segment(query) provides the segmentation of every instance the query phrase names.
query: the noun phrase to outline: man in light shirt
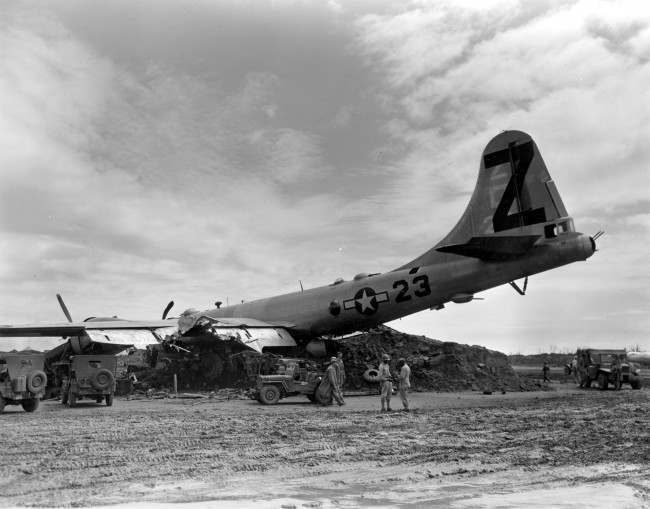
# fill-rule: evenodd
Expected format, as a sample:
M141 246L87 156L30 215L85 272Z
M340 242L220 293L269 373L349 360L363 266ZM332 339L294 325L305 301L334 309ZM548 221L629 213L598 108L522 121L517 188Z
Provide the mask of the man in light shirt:
M397 363L397 367L399 370L399 392L402 403L404 408L402 409L406 412L410 412L407 390L410 388L410 376L411 372L410 368L406 362L404 358L400 358Z
M392 383L392 377L389 364L390 359L389 355L385 354L382 357L382 362L379 366L378 373L378 378L380 383L381 397L381 412L391 411L390 402L393 388Z

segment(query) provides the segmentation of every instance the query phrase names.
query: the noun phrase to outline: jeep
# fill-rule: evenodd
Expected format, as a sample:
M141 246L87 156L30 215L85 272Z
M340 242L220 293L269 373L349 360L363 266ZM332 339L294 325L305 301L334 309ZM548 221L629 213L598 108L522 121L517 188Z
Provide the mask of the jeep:
M63 404L67 404L71 407L76 406L77 402L83 398L92 399L99 403L105 400L107 406L112 406L116 386L115 378L117 363L115 355L76 355L70 357L67 361L55 363L55 370L62 381L61 390L61 400Z
M257 378L257 385L251 396L266 405L276 404L280 399L295 395L305 394L311 402L315 402L317 398L317 388L324 374L311 363L303 359L281 358L275 362L273 368L274 374L259 374Z
M21 405L26 412L33 412L38 408L40 399L44 395L47 379L44 369L44 354L34 353L2 353L0 357L0 414L4 411L5 405Z
M614 389L619 390L623 384L630 384L633 389L640 389L642 385L641 373L635 365L628 362L626 351L620 350L578 349L576 354L578 358L578 371L580 375L580 387L590 387L595 380L601 390L606 390L611 383Z

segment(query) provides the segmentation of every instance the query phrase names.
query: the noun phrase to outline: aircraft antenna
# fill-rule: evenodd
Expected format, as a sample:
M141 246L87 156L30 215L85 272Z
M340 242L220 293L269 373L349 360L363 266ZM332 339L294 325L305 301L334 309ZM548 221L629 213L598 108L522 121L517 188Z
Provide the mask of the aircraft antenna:
M173 300L169 302L165 308L162 315L162 320L165 320L169 312L174 305L174 301Z
M304 290L303 285L301 280L297 280L299 281L300 288L302 293L303 291L304 293Z
M64 314L69 322L72 323L73 321L71 316L60 294L56 294L57 299L62 309Z

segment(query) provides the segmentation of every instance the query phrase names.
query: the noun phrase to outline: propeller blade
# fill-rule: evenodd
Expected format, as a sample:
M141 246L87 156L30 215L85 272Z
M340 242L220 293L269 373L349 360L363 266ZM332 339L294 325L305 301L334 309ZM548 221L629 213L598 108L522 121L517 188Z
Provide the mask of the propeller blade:
M162 319L165 320L169 312L172 308L174 306L174 302L173 300L169 302L165 308L162 315Z
M605 234L605 231L599 230L597 233L592 236L592 237L594 241L601 237L601 236Z
M64 314L69 322L72 323L73 321L69 312L60 294L56 294L57 299L62 309Z

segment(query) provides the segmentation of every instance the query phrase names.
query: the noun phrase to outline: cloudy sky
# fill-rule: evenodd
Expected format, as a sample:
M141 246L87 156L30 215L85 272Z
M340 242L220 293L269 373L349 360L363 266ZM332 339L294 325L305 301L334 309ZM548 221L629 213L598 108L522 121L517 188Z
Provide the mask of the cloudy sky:
M552 1L404 2L134 0L37 2L0 1L0 324L64 320L54 295L61 292L74 318L113 314L128 318L158 318L168 300L175 299L177 312L189 307L207 308L216 300L236 302L298 290L298 279L309 288L360 272L384 272L424 252L443 236L460 216L474 187L481 151L490 139L503 129L520 129L532 134L580 232L607 231L592 259L530 278L528 296L522 297L506 286L483 293L485 300L414 315L390 324L404 331L524 354L583 345L622 347L638 344L650 351L650 250L650 8L643 2Z

